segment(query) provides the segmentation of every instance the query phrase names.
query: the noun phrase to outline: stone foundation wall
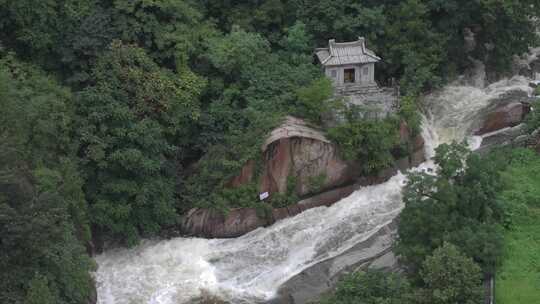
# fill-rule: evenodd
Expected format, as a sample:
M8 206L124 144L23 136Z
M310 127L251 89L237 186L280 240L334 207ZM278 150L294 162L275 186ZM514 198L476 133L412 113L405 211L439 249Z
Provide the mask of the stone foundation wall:
M347 104L352 105L359 106L367 110L366 114L371 118L384 118L397 112L399 104L399 94L396 88L378 88L375 90L364 92L359 92L355 94L347 95L342 96Z

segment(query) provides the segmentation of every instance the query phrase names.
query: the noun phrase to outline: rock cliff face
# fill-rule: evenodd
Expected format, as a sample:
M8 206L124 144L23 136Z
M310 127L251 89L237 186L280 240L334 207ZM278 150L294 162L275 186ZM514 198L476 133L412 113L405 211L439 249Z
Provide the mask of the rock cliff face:
M282 138L270 144L265 152L265 164L261 182L261 192L268 192L271 194L276 192L285 193L287 188L287 181L289 177L295 177L296 181L296 194L300 196L304 196L313 192L326 190L341 185L348 183L354 180L360 170L359 164L346 162L341 159L335 146L329 142L303 137L294 137L292 138ZM320 185L315 186L313 181L318 178L320 179Z
M261 148L263 155L262 173L258 178L260 192L269 192L270 196L276 193L286 193L288 179L294 177L296 181L296 194L300 197L307 198L294 205L282 208L276 208L262 215L253 208L241 208L232 210L226 214L214 210L202 209L191 209L183 219L181 225L182 232L189 235L216 238L236 237L260 227L269 225L281 219L295 215L307 209L325 205L330 205L347 196L360 187L382 182L394 175L397 169L405 169L418 164L424 161L424 142L421 136L411 137L406 124L401 124L400 133L402 143L411 146L411 154L396 161L396 166L372 176L360 176L361 164L346 161L341 158L337 147L327 139L321 131L309 126L300 119L289 117L280 127L273 130ZM255 161L248 161L236 177L227 184L231 187L236 187L253 181L255 177Z
M359 164L344 161L339 157L337 148L326 138L322 132L307 125L303 120L292 117L287 117L286 121L279 127L272 131L262 148L264 162L262 173L260 177L260 192L279 193L285 193L287 189L287 182L289 177L296 177L296 195L305 196L314 192L319 192L334 188L338 186L350 183L356 179L360 170ZM254 177L255 163L251 161L244 166L239 175L232 179L229 185L235 187L252 181ZM314 179L321 179L317 189L312 188Z

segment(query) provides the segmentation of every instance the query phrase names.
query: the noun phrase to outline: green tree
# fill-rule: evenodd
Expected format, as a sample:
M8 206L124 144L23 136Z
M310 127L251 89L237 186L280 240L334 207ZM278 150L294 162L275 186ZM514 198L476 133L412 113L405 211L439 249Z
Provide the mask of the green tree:
M143 47L150 56L159 63L174 69L181 69L189 65L206 48L207 38L217 35L211 23L204 21L202 15L197 8L192 5L190 1L178 0L148 1L140 0L133 1L113 1L112 10L113 27L120 34L117 38L129 43L135 43Z
M300 54L304 53L311 53L313 49L313 38L308 32L307 27L304 23L300 22L296 22L294 25L287 29L287 34L284 36L281 44L286 51L290 53L296 53Z
M296 107L297 114L301 117L303 117L313 122L318 125L322 125L324 116L329 115L332 108L333 101L331 100L332 94L332 83L328 78L324 76L312 82L309 86L303 87L297 90L298 105Z
M211 63L219 70L229 77L228 81L245 81L246 73L250 66L256 65L266 56L270 56L270 46L267 40L257 33L247 32L238 27L234 27L228 35L210 40L209 52L208 56Z
M51 182L45 177L33 176L32 172L23 170L19 167L9 168L3 165L0 169L3 179L0 183L0 192L2 196L0 203L0 231L2 235L0 244L1 254L0 271L1 269L0 299L4 303L18 303L25 297L27 284L32 278L35 272L45 273L50 279L50 291L55 303L82 303L89 299L93 288L93 284L89 272L92 268L92 264L83 247L76 238L72 220L69 214L70 199L63 196L61 187L51 191L46 185ZM14 156L17 166L24 166L28 164L19 160ZM41 287L31 285L30 288L39 289L28 292L31 294L39 291ZM69 180L62 180L63 183L69 183Z
M252 32L256 31L262 34L268 40L273 43L278 44L283 34L288 26L295 21L294 15L295 11L291 9L287 0L269 0L259 1L243 0L231 2L226 0L203 0L198 2L202 4L201 6L207 17L215 20L219 28L224 32L229 32L235 26L239 26L244 29Z
M183 198L188 202L185 206L193 205L210 207L220 205L234 206L245 205L241 202L216 203L228 201L222 194L226 183L238 173L241 167L249 160L259 160L261 156L260 148L268 133L281 122L287 114L299 114L307 112L300 109L297 92L300 88L309 86L315 79L322 77L320 70L312 64L311 54L306 53L307 47L302 46L305 42L302 25L293 30L295 37L290 37L291 41L298 39L295 47L272 53L269 41L261 35L246 31L236 26L229 34L211 39L207 57L212 66L208 89L204 93L202 99L206 106L198 123L200 133L193 145L199 148L204 154L198 163L196 172L183 187ZM221 198L211 197L213 193ZM309 106L311 102L305 99ZM217 209L227 209L222 206Z
M49 169L65 178L70 182L62 184L63 195L70 198L71 203L69 207L70 213L74 220L80 240L86 242L90 240L90 229L88 225L86 201L81 191L83 180L78 171L77 163L74 156L77 147L72 138L75 113L72 96L69 90L60 86L31 65L21 63L12 56L8 55L0 59L0 98L3 114L0 119L5 135L17 145L17 149L25 161L29 163L30 167L38 169L43 168L42 173Z
M421 116L418 107L417 102L417 97L410 95L406 95L401 98L399 105L398 115L405 121L412 132L412 136L413 135L419 134L421 130Z
M74 74L82 80L87 80L81 73L88 71L88 66L99 51L106 45L106 41L110 40L114 32L109 23L110 19L105 11L95 1L77 0L46 0L38 2L25 0L17 1L1 0L0 5L0 39L4 41L5 45L18 53L22 57L39 64L48 69L53 70L69 78Z
M483 293L482 276L480 267L470 258L461 253L458 248L449 243L444 243L441 247L436 249L431 256L427 257L422 266L421 275L424 282L425 286L421 293L423 296L422 303L439 304L453 304L457 303L470 304L479 304L483 302Z
M417 271L423 260L445 241L450 241L480 264L485 272L492 272L500 259L502 242L500 225L505 222L505 204L498 199L498 191L501 187L500 170L506 166L497 155L483 158L475 154L470 155L464 146L454 144L452 145L441 145L437 150L435 161L439 166L437 176L423 172L410 174L408 183L404 190L405 207L400 216L398 250L411 269Z
M377 50L376 43L378 36L383 34L388 21L385 11L384 4L379 1L370 1L354 2L343 0L334 1L330 0L317 1L311 0L292 0L291 7L296 13L298 20L302 21L314 36L318 45L327 43L329 39L333 38L339 41L349 41L358 37L359 35L364 36L374 44L371 48Z
M328 135L330 139L338 145L341 153L345 159L358 161L361 165L364 174L373 174L390 166L393 162L393 158L391 151L399 142L398 126L396 118L387 118L382 120L366 119L362 118L357 109L353 109L346 111L346 121L339 125L328 130Z
M75 157L76 145L71 139L74 122L73 100L69 90L63 88L34 67L19 62L10 55L0 58L0 251L0 303L83 303L89 300L93 287L89 272L93 266L82 244L89 244L90 235L81 178Z
M149 235L158 232L161 226L174 223L175 217L175 179L179 169L174 159L181 159L187 144L185 130L199 115L198 96L204 84L203 80L186 70L180 75L161 69L139 48L114 42L107 53L102 56L93 72L94 86L87 88L79 94L77 109L81 147L80 152L88 179L85 191L91 205L91 220L105 236L122 237L128 244L135 244L140 234Z
M58 303L59 299L51 292L49 287L47 278L38 274L30 281L28 291L24 303L27 304L53 304Z
M385 59L385 64L389 69L395 71L390 73L396 75L400 78L400 83L405 93L411 95L415 95L421 92L427 87L432 87L440 84L440 68L445 59L445 53L444 53L446 42L444 36L432 30L431 20L429 18L429 11L425 4L419 0L409 0L401 2L398 6L391 8L392 22L388 25L385 46L382 55Z

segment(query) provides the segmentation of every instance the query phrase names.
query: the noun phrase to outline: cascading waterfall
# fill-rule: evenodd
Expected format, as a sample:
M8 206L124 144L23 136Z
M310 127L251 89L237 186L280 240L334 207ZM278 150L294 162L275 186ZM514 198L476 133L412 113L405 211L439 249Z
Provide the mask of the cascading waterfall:
M268 228L262 228L236 239L218 239L210 240L191 238L179 238L157 242L148 241L135 249L127 250L113 250L97 257L99 269L96 275L98 284L99 302L103 304L122 303L187 303L204 291L235 303L252 303L271 298L280 285L289 278L309 266L340 253L366 238L391 221L402 209L401 190L406 177L399 173L387 182L379 185L364 188L328 208L324 207L307 210L295 217L283 220Z
M470 86L448 85L440 91L434 93L426 97L424 103L424 109L432 129L430 132L436 133L441 142L459 141L464 139L473 132L478 123L482 115L482 110L486 109L493 101L500 97L505 93L511 91L520 91L527 92L530 96L532 89L529 85L530 80L522 76L517 76L510 79L505 79L492 84L485 88L479 88Z
M136 248L111 250L96 257L99 268L95 274L98 290L98 304L156 303L191 303L203 294L216 295L221 299L235 303L258 303L272 298L281 284L308 267L339 254L372 235L395 218L403 207L401 191L406 181L406 176L399 172L387 182L362 188L330 207L321 207L308 210L294 217L283 220L267 228L261 228L236 239L218 239L180 238L158 241L146 240ZM432 157L437 144L464 139L469 134L480 111L489 105L489 101L498 97L506 91L517 89L528 90L527 79L519 77L499 82L484 89L465 86L452 85L439 92L426 97L425 102L426 117L423 122L423 135L426 142L426 156ZM482 140L477 137L469 142L474 149ZM433 168L433 162L427 161L420 168Z

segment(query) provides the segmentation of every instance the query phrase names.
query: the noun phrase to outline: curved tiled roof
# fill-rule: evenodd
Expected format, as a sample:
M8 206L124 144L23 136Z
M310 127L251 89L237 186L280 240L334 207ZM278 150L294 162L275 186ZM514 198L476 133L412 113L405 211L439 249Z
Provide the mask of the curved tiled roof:
M322 65L329 66L355 64L374 63L382 60L373 52L365 47L365 40L362 36L356 41L352 42L336 43L333 39L329 41L329 47L316 49L316 54Z

